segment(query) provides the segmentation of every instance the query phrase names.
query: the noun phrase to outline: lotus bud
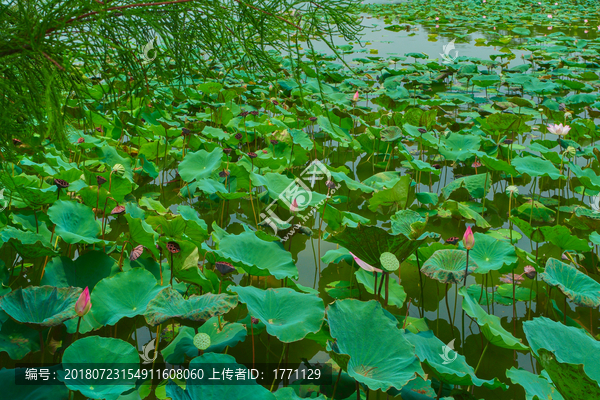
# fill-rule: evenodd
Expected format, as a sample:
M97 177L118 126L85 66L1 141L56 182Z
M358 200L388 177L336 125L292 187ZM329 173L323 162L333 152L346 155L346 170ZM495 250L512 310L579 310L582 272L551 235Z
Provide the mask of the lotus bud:
M299 211L299 206L297 201L296 198L294 198L290 206L290 210L293 214L294 213L298 211Z
M357 90L354 95L352 100L353 102L357 102L359 99L359 93Z
M466 249L469 250L473 248L475 243L474 236L470 226L468 226L463 237L463 244Z
M75 305L75 310L76 314L80 317L82 317L88 313L91 307L91 304L89 291L88 287L86 287L79 297Z

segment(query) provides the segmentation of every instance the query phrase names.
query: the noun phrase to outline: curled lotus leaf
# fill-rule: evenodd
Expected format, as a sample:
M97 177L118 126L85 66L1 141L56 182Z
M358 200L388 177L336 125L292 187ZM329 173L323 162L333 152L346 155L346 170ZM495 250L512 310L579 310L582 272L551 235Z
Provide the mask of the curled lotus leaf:
M595 308L600 306L600 283L599 283L585 274L579 271L574 267L551 257L547 262L545 271L539 277L549 285L558 287L561 292L575 303L582 306L593 307Z
M28 324L33 327L38 328L57 326L68 320L76 317L75 308L75 304L83 289L74 287L69 287L59 288L51 286L30 286L25 288L19 288L0 298L0 308L4 310L7 314L17 321Z
M464 281L467 259L467 253L461 250L443 249L435 252L422 266L421 272L433 279L435 279L442 283L458 283ZM468 267L469 274L473 273L478 267L474 260L470 258Z
M162 323L172 318L183 320L200 321L204 321L214 316L225 314L237 305L238 301L236 296L209 293L201 296L190 296L186 301L181 294L171 287L168 287L159 292L157 296L149 302L144 315L147 323L152 326Z

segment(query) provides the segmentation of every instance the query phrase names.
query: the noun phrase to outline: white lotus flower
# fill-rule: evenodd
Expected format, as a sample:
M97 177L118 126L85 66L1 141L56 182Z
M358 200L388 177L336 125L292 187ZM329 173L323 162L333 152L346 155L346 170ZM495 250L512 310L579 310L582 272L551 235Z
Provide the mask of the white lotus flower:
M548 131L559 136L563 136L567 135L571 128L570 126L566 125L563 126L562 122L561 124L556 125L556 124L552 125L552 124L548 125Z

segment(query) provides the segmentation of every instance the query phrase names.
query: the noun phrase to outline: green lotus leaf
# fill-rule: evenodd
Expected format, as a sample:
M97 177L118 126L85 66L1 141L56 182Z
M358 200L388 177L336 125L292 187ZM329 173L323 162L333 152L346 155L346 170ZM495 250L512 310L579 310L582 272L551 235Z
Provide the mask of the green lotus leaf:
M96 237L101 231L99 222L95 220L94 214L91 208L73 201L66 201L58 200L48 210L48 216L53 223L56 224L55 233L62 238L65 242L70 244L85 243L89 244L103 242Z
M0 240L7 243L10 243L19 254L20 255L25 258L35 258L45 256L53 256L59 253L53 248L53 247L48 238L44 235L29 231L23 231L10 226L5 226L0 232Z
M175 318L181 320L187 320L198 321L207 320L214 316L224 315L238 304L237 297L224 294L214 294L210 293L199 296L190 296L187 300L178 292L169 286L158 293L156 297L149 302L144 315L147 323L154 326L171 318Z
M483 198L485 194L487 194L491 186L492 180L490 175L486 174L478 174L456 179L452 182L442 189L442 193L445 198L449 198L452 193L460 188L464 187L473 198Z
M406 340L415 346L415 351L419 359L426 364L433 370L436 377L443 382L453 385L470 386L470 385L481 386L491 389L501 388L506 389L507 387L496 378L489 380L483 380L477 377L473 368L467 364L465 357L457 353L455 358L445 354L446 344L436 337L432 331L426 331L416 334L406 331L404 333Z
M102 161L110 166L112 170L116 171L120 171L118 175L123 176L131 182L133 182L133 171L131 167L131 159L127 157L123 157L118 153L117 149L107 144L98 148Z
M498 75L477 75L479 76L475 76L471 79L472 83L478 86L483 87L488 87L494 85L502 80L500 78Z
M297 395L294 389L290 387L282 387L274 393L277 400L303 400L304 398ZM329 400L322 394L320 394L316 397L311 397L311 399L320 400Z
M30 324L34 327L46 327L57 326L61 324L65 321L76 317L75 308L75 304L83 289L74 287L60 288L49 286L30 286L25 288L19 288L0 298L0 307L10 316L18 322Z
M531 219L537 222L548 222L553 221L556 212L537 201L531 201L531 200L517 208L513 215L515 215L523 219L528 221Z
M363 302L353 299L337 300L328 307L327 313L331 336L336 340L337 353L349 356L347 371L349 375L372 390L388 391L392 387L399 390L418 375L425 376L417 357L414 346L406 340L405 336L397 326L397 321L386 314L380 303L373 301ZM385 341L386 345L382 346L380 341L373 338L380 338Z
M458 283L464 281L467 258L467 252L460 250L445 249L441 250L437 250L422 266L421 272L433 279L435 279L442 283ZM471 258L469 258L469 275L477 270L478 266L476 262Z
M558 391L554 385L541 375L537 375L525 370L513 367L506 371L506 376L511 380L513 384L518 384L524 388L526 396L526 400L544 399L557 400L564 400L563 396Z
M8 353L9 357L14 360L19 360L26 356L29 352L34 352L39 350L39 336L38 332L30 328L26 325L17 323L10 318L5 312L0 311L0 352L4 352Z
M209 153L202 149L196 152L190 152L186 154L183 160L179 165L178 171L182 179L186 182L191 182L195 180L199 180L210 177L213 172L220 167L223 156L223 150L219 147L217 147Z
M233 347L240 342L244 341L246 337L246 329L242 323L229 323L224 321L219 325L218 317L213 317L208 320L198 329L198 333L204 333L209 335L211 342L209 347L203 351L217 353L221 352L227 347ZM172 342L165 348L161 352L164 358L165 362L173 364L180 364L184 362L186 356L193 358L198 355L198 349L194 346L193 341L196 333L194 329L189 327L181 327L178 334Z
M526 157L516 158L512 160L511 165L516 168L517 171L523 174L526 174L533 178L536 177L549 177L554 180L564 177L551 161L545 160L541 158L529 156L531 157Z
M596 308L600 305L600 283L599 283L585 274L579 271L574 267L553 258L547 260L545 271L539 275L541 279L550 285L558 287L561 292L575 303L579 305Z
M516 350L520 350L525 351L530 349L522 343L522 340L515 337L503 328L499 317L487 314L479 304L471 297L467 291L467 288L463 287L458 292L463 296L462 307L468 315L476 321L484 335L488 340L491 343L499 347Z
M393 235L402 234L406 237L412 240L423 239L422 236L428 219L422 217L419 213L413 210L398 210L391 218L391 226Z
M173 400L212 399L243 400L275 400L276 398L269 390L253 381L251 385L247 381L243 382L239 382L235 380L226 384L219 385L213 384L203 384L197 379L190 379L186 380L185 390L172 381L169 381L166 388L166 394ZM204 365L227 364L227 367L236 371L239 369L246 371L248 369L243 365L237 363L235 358L229 355L214 353L207 353L190 360L189 369L202 369ZM207 377L205 373L204 381L206 382Z
M478 267L474 272L480 274L485 274L493 270L495 271L500 269L505 265L514 265L518 260L514 246L502 240L497 239L485 234L474 233L475 243L474 247L469 251L470 263L472 259Z
M138 315L143 315L146 311L147 304L165 287L160 286L151 272L141 268L135 268L101 280L95 287L91 294L91 301L93 306L91 310L96 321L102 325L113 325L123 318L132 318Z
M241 268L251 275L258 276L264 276L273 275L276 279L291 278L297 279L298 275L298 271L293 261L290 253L286 251L280 243L274 242L269 242L261 239L253 232L244 232L238 235L229 234L225 232L220 238L213 233L213 237L219 248L207 254L207 259L210 260L213 253L230 262L235 266Z
M59 287L66 287L71 286L83 288L89 287L90 293L97 283L104 278L114 275L119 269L115 259L98 250L92 250L81 255L74 261L67 257L62 256L53 258L47 265L41 284Z
M208 232L208 227L205 221L199 218L197 213L192 207L185 205L179 205L177 210L182 217L185 221L186 226L185 233L190 239L196 243L201 243L205 241L209 237Z
M391 142L396 140L402 137L402 130L400 127L396 126L387 126L380 132L381 138L382 141L386 141Z
M395 278L390 277L388 299L389 303L401 309L407 297L407 295L402 286L397 282ZM373 294L375 293L374 288L375 282L375 278L372 273L361 268L357 271L355 273L357 281L364 286L368 293ZM379 287L382 278L382 274L378 274L379 276L377 283ZM382 297L385 290L386 289L382 289Z
M364 193L370 193L374 191L374 189L364 184L349 177L343 172L328 171L331 175L333 181L338 182L345 182L349 190L359 190Z
M380 206L390 206L395 205L400 208L406 208L412 201L411 196L412 198L411 180L410 176L404 174L400 179L392 188L376 191L369 200L369 210L374 211Z
M69 369L90 368L94 368L93 364L98 364L95 368L118 369L139 368L140 359L137 351L133 345L119 339L96 336L89 336L78 340L65 349L62 359L62 365L65 370ZM136 378L124 378L122 374L108 385L105 379L87 379L79 373L77 379L64 379L65 372L59 372L59 379L63 381L70 390L79 390L84 396L96 399L116 400L124 392L135 387Z
M543 234L545 239L548 241L564 250L573 250L579 252L586 252L590 250L590 247L587 240L579 238L571 233L571 231L566 226L558 225L553 226L543 226L539 228Z
M439 152L448 160L457 161L464 161L472 157L473 152L479 149L481 140L481 137L475 135L463 134L452 132L448 138L444 139L442 143L438 148Z
M554 384L566 400L571 400L587 398L598 398L600 394L600 365L597 361L600 356L600 343L586 334L583 330L567 326L544 317L539 317L523 323L523 328L528 341L536 357L546 371Z
M519 35L523 36L527 36L531 34L531 32L529 29L522 27L516 27L511 30L511 31Z
M314 167L309 167L310 169L300 178L293 180L284 175L276 173L269 172L264 175L265 186L268 190L269 196L272 200L278 200L288 209L293 199L297 200L300 213L310 211L307 207L316 206L326 199L325 195L312 190L312 186L310 179L314 177L321 178L317 173L324 174L320 170L313 173ZM284 202L282 199L286 199Z
M269 334L275 336L284 343L291 343L302 339L309 333L315 333L320 330L325 316L323 300L315 295L300 293L288 288L280 288L263 290L249 286L244 286L229 287L230 291L237 293L241 302L246 304L251 315L264 323Z
M8 369L4 368L0 369L0 385L2 385L2 396L8 399L29 400L51 399L54 400L69 400L70 394L68 388L60 383L51 385L42 383L38 384L16 384L16 378L20 381L26 381L26 372L28 368L24 368ZM53 373L56 367L49 367L50 372Z
M422 240L411 240L402 234L394 235L379 227L359 224L356 228L346 226L340 231L326 238L326 240L341 245L350 251L363 261L373 266L379 265L381 253L389 252L395 255L400 262L406 260L420 245L425 238L419 238Z

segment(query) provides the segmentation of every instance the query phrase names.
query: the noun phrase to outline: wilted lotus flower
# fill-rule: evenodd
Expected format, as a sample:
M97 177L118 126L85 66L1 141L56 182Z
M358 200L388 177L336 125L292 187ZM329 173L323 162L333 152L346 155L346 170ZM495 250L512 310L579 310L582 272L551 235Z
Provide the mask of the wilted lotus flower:
M54 179L54 184L58 187L62 189L67 188L69 187L69 183L67 181L60 179Z
M514 282L511 274L504 274L503 276L499 278L500 281L505 283L512 284L517 284L517 285L523 282L524 278L520 275L514 275Z
M357 102L359 99L359 93L360 92L356 91L352 99L353 102Z
M107 179L101 176L97 176L96 179L99 187L100 186L108 181L107 180Z
M253 152L250 152L247 154L249 158L253 159L257 157L257 154Z
M314 122L317 120L317 117L311 117L310 116L309 121Z
M234 136L236 140L241 140L242 138L242 134L240 133L238 133Z
M190 129L186 128L182 128L182 136L186 137L190 135L191 133Z
M505 144L509 145L515 142L513 141L515 140L510 139L506 139L502 142Z
M83 137L79 137L81 138L78 138L77 143L80 144L85 142L85 139Z
M167 250L172 254L180 252L180 247L178 243L174 242L168 242L166 245Z
M537 274L537 273L536 269L532 266L531 265L527 265L524 269L524 274L530 279L534 279Z
M330 189L332 190L335 189L336 186L334 182L329 180L326 181L326 186Z
M118 205L111 211L111 215L120 214L121 214L125 212L125 208L124 206Z
M232 149L230 148L225 148L224 147L223 152L229 155L231 153Z
M353 258L356 263L363 269L369 272L383 272L382 270L374 267L360 259L351 252L349 252L350 254Z
M475 243L474 236L470 226L468 226L463 237L463 244L466 249L469 250L473 248Z
M279 142L279 140L273 139L269 141L272 143L270 144L277 145Z
M548 131L559 136L563 136L567 135L571 128L570 126L566 125L563 126L562 122L561 124L556 125L556 124L552 125L552 124L548 125Z
M471 167L476 168L478 168L482 166L482 164L478 161L474 161L471 166Z
M254 326L254 324L258 324L260 322L259 319L252 317L251 318L251 322Z
M88 287L86 287L79 297L75 305L75 310L76 314L80 317L82 317L88 313L91 307L91 304L89 291Z
M250 114L254 116L258 116L259 114L259 112L255 110L253 111L251 111Z
M230 172L225 170L219 172L219 177L224 178L229 176L230 174Z
M418 131L421 133L425 133L428 131L424 128L418 128Z
M215 263L216 268L222 275L226 275L230 273L235 272L236 270L233 266L233 265L227 262L220 261Z
M453 245L454 245L460 241L460 238L456 237L451 237L447 239L446 238L445 243L447 243Z
M130 261L134 261L139 258L142 254L144 250L144 248L142 245L138 245L132 250L130 255L129 257Z

